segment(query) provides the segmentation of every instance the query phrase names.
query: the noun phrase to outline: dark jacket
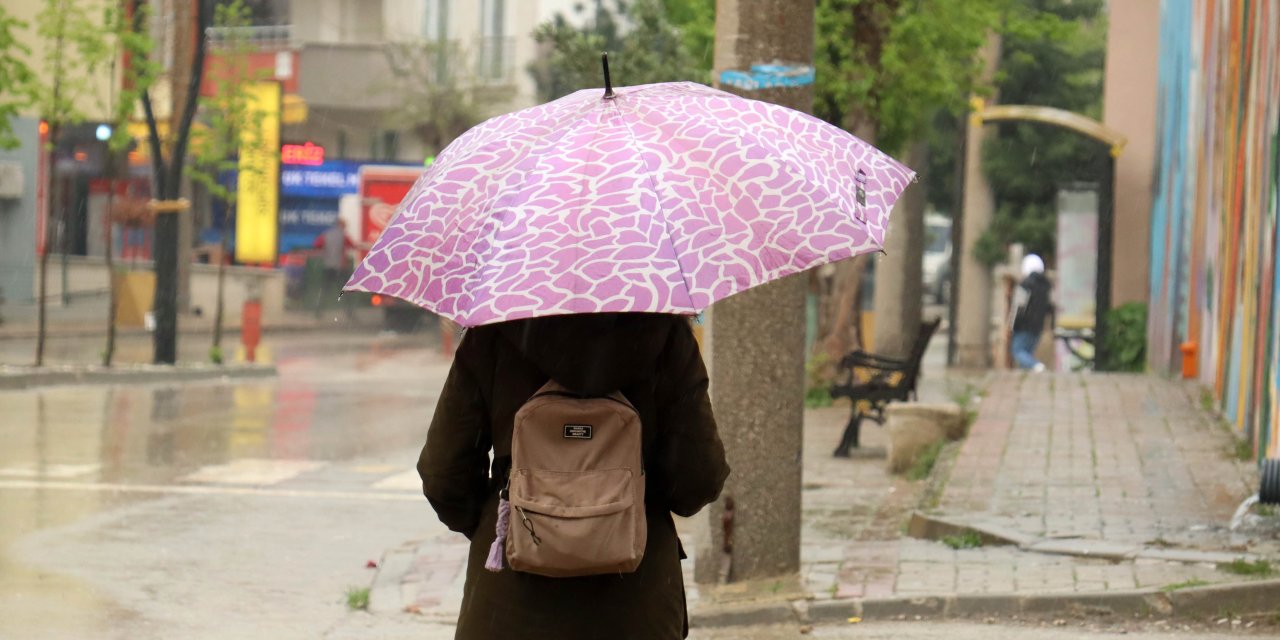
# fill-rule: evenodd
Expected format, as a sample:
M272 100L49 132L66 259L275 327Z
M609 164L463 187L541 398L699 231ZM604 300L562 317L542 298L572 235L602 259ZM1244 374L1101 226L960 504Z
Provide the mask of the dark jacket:
M1030 332L1038 334L1044 329L1045 321L1053 312L1051 293L1052 285L1044 273L1036 271L1030 274L1020 284L1021 294L1017 297L1020 303L1015 316L1013 327L1013 331L1017 333Z
M425 494L443 523L472 540L457 639L583 638L631 638L653 640L685 637L687 630L680 547L671 513L689 517L718 496L729 471L710 405L707 372L687 320L676 316L649 314L593 314L520 321L470 329L463 338L441 396L418 465ZM491 574L483 566L495 534L497 493L509 464L513 419L518 408L550 378L578 392L601 395L620 389L640 413L646 474L647 547L640 567L632 574L568 578L549 578L506 570Z

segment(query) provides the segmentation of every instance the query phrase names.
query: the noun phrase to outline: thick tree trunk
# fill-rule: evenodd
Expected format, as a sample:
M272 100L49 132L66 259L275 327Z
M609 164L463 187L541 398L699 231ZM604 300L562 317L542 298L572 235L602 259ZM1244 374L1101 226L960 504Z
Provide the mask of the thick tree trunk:
M824 275L819 275L819 335L812 355L826 359L824 378L829 379L834 376L836 363L849 351L862 349L866 346L866 337L862 335L862 289L861 284L870 256L862 256L834 264ZM859 112L851 112L845 119L844 128L871 145L875 143L875 125Z
M210 0L197 0L195 26L192 39L191 72L186 79L185 98L181 103L180 119L175 128L176 135L166 164L160 153L161 147L150 96L144 92L142 100L150 135L156 186L155 199L163 201L171 201L180 198L183 169L191 129L197 106L199 89L202 81L207 47L206 31L213 21L214 2ZM173 364L176 360L177 344L177 302L179 286L179 217L187 212L176 213L162 213L156 216L153 240L153 253L156 275L156 285L153 303L156 325L153 341L155 364Z
M864 344L861 332L861 281L865 272L868 258L859 257L834 264L829 276L821 276L820 297L820 319L819 326L820 338L816 341L814 356L824 358L827 364L825 375L829 378L834 372L834 366L842 356L850 351L863 348Z
M737 471L726 480L721 499L704 510L709 535L699 546L694 575L699 582L741 581L788 576L777 583L799 583L801 529L800 525L802 478L797 462L802 456L805 372L806 279L799 275L742 292L712 306L705 341L710 359L711 397L729 465ZM715 70L744 69L762 61L783 60L792 64L812 64L815 24L813 3L799 3L788 0L718 0L716 15ZM811 85L746 92L751 97L809 112L813 98ZM742 93L730 87L721 87L731 93Z
M921 173L916 184L909 186L894 208L885 242L885 254L878 259L875 277L875 327L874 352L879 355L900 359L908 357L922 319L923 289L922 259L925 242L924 217L926 205L926 192L922 183L927 178ZM920 172L924 172L928 159L928 142L920 141L912 144L908 152L906 164Z

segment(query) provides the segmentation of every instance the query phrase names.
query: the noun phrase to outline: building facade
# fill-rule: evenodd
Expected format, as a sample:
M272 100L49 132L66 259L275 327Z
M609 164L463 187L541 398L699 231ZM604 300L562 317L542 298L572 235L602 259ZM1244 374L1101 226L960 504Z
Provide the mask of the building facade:
M415 131L415 121L437 117L429 103L438 96L431 91L434 84L450 84L474 101L474 117L484 118L534 104L534 86L525 69L536 53L532 34L539 19L537 0L294 0L290 11L292 38L300 57L300 96L309 105L307 123L285 129L285 139L310 141L326 148L331 158L379 161L421 162L440 150L441 140L425 139Z

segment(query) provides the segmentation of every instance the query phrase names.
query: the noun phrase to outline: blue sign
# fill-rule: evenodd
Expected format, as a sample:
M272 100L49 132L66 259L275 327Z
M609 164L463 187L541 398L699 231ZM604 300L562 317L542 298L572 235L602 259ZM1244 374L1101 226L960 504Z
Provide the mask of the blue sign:
M755 90L779 87L795 87L813 84L815 77L814 67L806 65L758 64L752 66L750 71L728 70L720 72L720 84L746 90Z
M345 161L327 161L320 165L282 165L281 170L281 197L329 199L338 200L342 195L359 193L359 169L362 163Z
M340 160L331 160L319 165L281 165L278 217L281 253L312 247L316 237L335 222L338 217L339 200L343 195L359 193L359 169L366 164L391 165L405 165L397 162L378 162L374 163ZM202 243L220 243L223 218L227 215L225 203L214 198L212 213L211 227L202 231L200 237ZM220 175L219 182L234 192L236 186L237 172L228 170ZM234 215L230 225L234 229Z

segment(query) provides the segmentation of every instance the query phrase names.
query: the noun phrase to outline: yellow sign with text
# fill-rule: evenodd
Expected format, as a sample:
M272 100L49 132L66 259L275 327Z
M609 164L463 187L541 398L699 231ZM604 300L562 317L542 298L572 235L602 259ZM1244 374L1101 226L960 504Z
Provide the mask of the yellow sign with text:
M238 163L235 241L235 258L238 262L254 264L274 264L277 258L278 244L278 218L280 167L280 136L282 93L281 84L273 82L254 82L245 87L250 97L250 108L260 114L255 131L242 131Z

